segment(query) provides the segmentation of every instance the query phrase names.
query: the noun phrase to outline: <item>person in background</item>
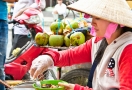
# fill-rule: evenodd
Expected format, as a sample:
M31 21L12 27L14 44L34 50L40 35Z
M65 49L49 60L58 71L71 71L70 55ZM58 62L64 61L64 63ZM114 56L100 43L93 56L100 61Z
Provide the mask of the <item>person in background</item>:
M0 0L0 78L1 80L5 80L4 67L6 56L6 52L8 40L8 25L7 20L8 20L7 16L8 14L7 7L7 3L5 2L14 3L12 2L17 2L17 0ZM4 85L0 84L0 90L5 90L5 89Z
M65 18L66 16L66 6L63 2L63 0L57 0L57 3L54 8L52 12L54 19L55 20L57 20L59 18L61 20Z
M18 47L20 48L26 44L27 42L31 40L30 35L28 34L30 34L26 27L24 26L26 25L16 25L18 26L14 26L14 31L13 29L14 33L14 37L12 42L12 46L9 56L13 55L12 54L12 51ZM15 18L22 14L22 12L28 8L32 7L33 8L38 8L39 6L37 4L37 0L20 0L16 3L15 4L13 14L13 18ZM42 11L44 9L46 5L45 0L41 0L40 3L40 7Z
M87 41L83 44L72 49L70 49L62 51L56 51L47 48L43 53L34 60L33 59L32 65L30 69L30 73L33 78L35 78L39 75L43 73L43 71L47 70L47 68L53 65L56 66L61 67L66 66L70 66L74 64L86 63L87 62L92 63L92 65L90 73L88 80L89 80L87 86L82 86L77 84L63 83L59 83L59 85L64 86L66 90L132 90L132 13L131 9L127 3L126 0L80 0L75 3L68 6L69 9L71 9L79 11L91 16L92 17L92 21L91 23L93 27L94 33L94 37Z

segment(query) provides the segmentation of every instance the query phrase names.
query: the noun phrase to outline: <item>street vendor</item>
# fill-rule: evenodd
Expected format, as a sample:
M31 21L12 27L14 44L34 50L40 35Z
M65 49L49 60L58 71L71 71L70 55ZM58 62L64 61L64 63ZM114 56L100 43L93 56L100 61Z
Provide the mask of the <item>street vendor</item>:
M83 44L72 49L70 49L62 51L56 51L49 49L43 52L43 55L38 56L32 63L32 65L30 69L30 73L33 78L35 78L46 70L52 65L60 67L66 66L70 66L74 64L86 63L87 62L92 63L92 67L90 73L90 77L87 79L91 79L88 82L88 86L84 87L77 84L61 83L58 84L61 85L65 87L65 90L132 90L132 37L132 13L131 9L127 3L126 0L80 0L75 3L68 6L68 8L85 13L93 18L92 19L92 24L94 32L94 37L87 41Z

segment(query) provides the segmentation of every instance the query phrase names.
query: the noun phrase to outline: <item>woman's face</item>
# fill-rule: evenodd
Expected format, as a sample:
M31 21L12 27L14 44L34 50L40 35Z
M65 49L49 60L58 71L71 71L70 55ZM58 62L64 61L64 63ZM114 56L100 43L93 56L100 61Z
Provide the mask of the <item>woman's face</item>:
M110 22L96 17L92 16L92 26L94 27L96 36L99 37L104 37L106 30L106 29L110 23Z

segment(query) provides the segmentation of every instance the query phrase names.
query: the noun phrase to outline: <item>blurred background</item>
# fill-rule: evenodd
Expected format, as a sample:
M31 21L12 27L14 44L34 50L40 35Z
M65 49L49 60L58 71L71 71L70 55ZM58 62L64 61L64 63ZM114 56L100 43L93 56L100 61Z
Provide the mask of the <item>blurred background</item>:
M53 7L57 4L57 0L45 0L46 2L46 9L45 7L44 11L49 11L50 12L51 10L52 12ZM8 3L8 19L10 20L13 13L14 4L16 3ZM66 5L66 1L67 1L69 0L63 0L63 4L64 2ZM45 12L46 16L48 12L46 14Z
M45 29L50 31L50 27L49 29L50 24L54 21L52 14L52 11L54 7L57 3L57 0L45 0L46 2L46 7L43 11L44 17L44 21ZM8 3L8 20L11 20L13 12L14 6L15 3ZM11 44L12 39L11 36L12 38L11 34L11 30L13 25L9 24L9 37L7 38L9 38L8 42L9 40L8 44L7 55L8 58L8 54L12 45ZM68 10L66 11L69 12L68 15L67 19L74 19L80 16L79 15L77 12L73 11L72 12ZM67 5L71 4L68 2L72 1L76 2L78 0L63 0L63 3ZM132 0L126 0L130 7L132 8Z

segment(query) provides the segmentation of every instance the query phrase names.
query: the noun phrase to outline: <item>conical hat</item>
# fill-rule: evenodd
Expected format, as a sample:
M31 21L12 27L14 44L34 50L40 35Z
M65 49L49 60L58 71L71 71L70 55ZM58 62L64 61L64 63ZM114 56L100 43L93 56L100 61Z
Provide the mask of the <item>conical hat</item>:
M132 0L127 0L127 2L131 9L132 9Z
M69 9L73 9L73 10L81 12L92 15L93 16L95 16L101 18L105 20L107 20L111 22L117 23L122 25L127 26L132 28L132 11L128 4L127 4L126 0L80 0L68 6Z

